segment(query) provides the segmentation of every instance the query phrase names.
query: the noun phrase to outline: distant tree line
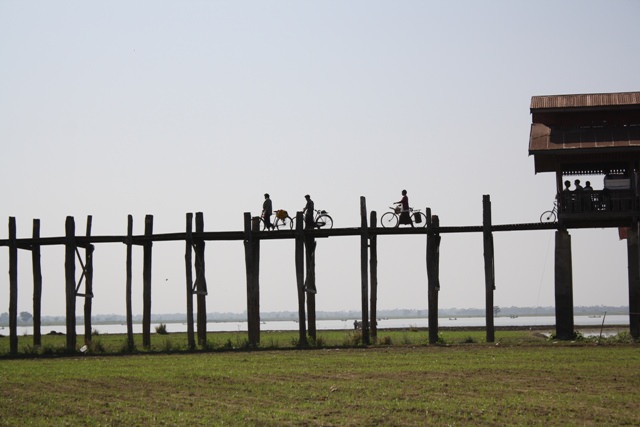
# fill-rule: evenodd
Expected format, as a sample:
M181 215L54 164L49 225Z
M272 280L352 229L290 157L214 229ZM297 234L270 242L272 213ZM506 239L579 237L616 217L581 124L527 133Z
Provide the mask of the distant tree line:
M493 310L495 316L555 316L555 308L551 306L539 307L503 307L495 306ZM605 313L612 315L623 315L628 314L628 306L600 306L574 306L574 315L601 315ZM423 318L428 316L428 309L388 309L376 311L378 318ZM358 319L362 316L360 310L352 310L348 311L318 311L315 317L319 320L345 320ZM449 308L439 310L439 316L444 317L481 317L485 315L485 310L478 308ZM215 312L206 314L209 322L240 322L247 320L247 313ZM262 321L298 321L298 313L294 311L279 311L277 312L262 312L260 316ZM150 317L152 322L174 323L187 321L186 314L182 313L174 313L170 314L154 314ZM97 324L126 323L126 316L115 314L99 314L92 316L92 322ZM65 316L42 316L42 325L58 325L65 324ZM18 314L18 323L31 326L33 318L31 313L24 311ZM5 312L0 314L0 326L9 326L9 314ZM142 323L142 315L134 315L133 319L134 323ZM76 316L79 324L83 322L83 316Z

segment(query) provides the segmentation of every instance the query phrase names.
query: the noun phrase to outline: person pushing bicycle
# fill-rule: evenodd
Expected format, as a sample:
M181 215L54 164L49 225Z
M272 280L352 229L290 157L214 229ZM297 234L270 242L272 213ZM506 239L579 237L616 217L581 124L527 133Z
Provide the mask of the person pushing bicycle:
M304 215L305 227L307 229L313 229L315 224L314 217L315 208L314 203L311 199L309 194L305 195L306 204L303 210Z
M412 229L414 227L413 223L411 219L409 203L406 190L402 190L402 199L397 202L393 202L396 204L401 205L401 211L399 217L399 225L411 225Z
M263 202L262 217L265 225L265 229L270 229L274 228L274 225L270 222L270 218L272 214L272 202L268 193L264 194L265 201Z

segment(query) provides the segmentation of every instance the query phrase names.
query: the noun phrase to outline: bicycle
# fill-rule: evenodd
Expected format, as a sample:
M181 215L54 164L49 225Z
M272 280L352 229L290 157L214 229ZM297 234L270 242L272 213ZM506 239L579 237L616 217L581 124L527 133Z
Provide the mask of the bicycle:
M396 206L391 208L390 206L391 212L387 212L381 216L381 224L383 228L394 228L399 226L399 218L402 211L401 206ZM418 209L409 208L409 213L413 224L418 227L427 227L427 216Z
M318 228L318 229L322 228L333 229L333 220L326 210L315 210L314 223L314 228ZM292 221L292 228L296 229L295 228L295 217Z
M557 208L557 201L554 200L554 205L552 209L553 210L548 210L542 213L540 217L540 221L541 223L545 223L556 222L558 209Z
M280 230L281 229L293 229L293 220L288 214L287 210L275 210L271 216L271 227L268 227L264 220L264 218L260 217L260 230L265 231L272 229Z

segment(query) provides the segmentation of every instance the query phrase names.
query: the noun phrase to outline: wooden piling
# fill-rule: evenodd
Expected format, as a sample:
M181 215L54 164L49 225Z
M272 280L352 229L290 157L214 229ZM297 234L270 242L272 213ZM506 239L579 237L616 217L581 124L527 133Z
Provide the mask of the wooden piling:
M192 261L193 239L192 235L193 217L193 213L186 213L186 227L185 250L186 291L187 331L188 349L191 350L195 349L194 325L193 304L193 288L192 265Z
M365 197L361 196L360 198L361 234L360 238L361 242L361 305L362 315L361 319L362 323L362 342L365 346L370 344L369 315L368 307L369 303L369 291L368 270L369 266L368 253L368 247L369 239L367 222L366 201Z
M93 259L94 245L88 244L85 249L85 268L84 275L85 273L84 314L84 341L87 346L91 343L92 331L92 323L91 319L92 311L93 287ZM88 239L91 235L92 221L92 217L90 214L87 218L86 231L86 236Z
M556 324L556 335L559 340L570 340L575 338L573 311L572 267L571 242L571 237L566 228L556 231L555 238L555 302Z
M490 195L483 195L483 236L484 258L485 288L485 305L486 327L486 342L495 342L494 312L493 309L494 305L494 292L495 288L494 249L493 237L491 229L492 221Z
M258 347L260 340L260 323L259 300L259 241L252 233L253 228L251 214L246 212L244 215L244 227L245 237L244 241L245 249L245 257L247 281L247 302L248 342L250 347Z
M145 239L143 247L143 333L143 346L145 349L149 349L151 345L151 302L152 280L152 249L153 243L151 238L153 234L153 215L145 215Z
M18 297L18 251L17 242L16 221L15 217L9 217L9 278L10 282L9 291L9 318L10 340L10 355L16 355L18 351L17 317Z
M207 324L206 305L207 287L205 275L205 242L202 236L204 229L204 221L202 212L196 212L196 219L195 258L196 281L197 307L197 332L199 345L206 346L206 332Z
M315 276L315 258L316 242L314 237L305 234L305 249L306 271L306 275L304 283L306 294L307 315L308 323L308 335L315 341L317 338L315 297L317 290Z
M73 216L67 216L65 226L65 279L66 301L66 348L68 352L74 352L76 344L76 292L75 269L76 250L75 235L75 222Z
M133 320L132 307L132 257L133 235L133 219L132 215L128 215L127 226L127 236L125 241L126 247L126 281L125 286L126 310L127 340L128 350L132 351L134 347Z
M40 239L40 219L33 219L33 230L32 237L33 241L31 246L32 260L33 286L33 342L35 348L41 346L41 312L42 290L41 250L39 241Z
M627 241L628 269L629 303L629 323L631 336L635 339L640 338L640 258L639 241L640 243L638 228L640 223L636 223L631 229L628 234Z
M439 225L439 218L435 215L432 216L430 208L427 208L427 244L426 257L428 284L428 319L429 341L432 345L438 342L438 299L440 287L439 280L439 248L440 244Z
M369 264L370 270L370 322L371 338L373 343L377 343L377 287L378 283L377 268L377 235L376 231L377 223L377 215L376 211L371 211L370 216L369 248L370 254Z
M308 346L306 331L305 295L304 284L304 224L302 212L297 212L295 224L296 225L295 242L295 258L296 284L298 299L298 313L299 335L299 346L304 347Z

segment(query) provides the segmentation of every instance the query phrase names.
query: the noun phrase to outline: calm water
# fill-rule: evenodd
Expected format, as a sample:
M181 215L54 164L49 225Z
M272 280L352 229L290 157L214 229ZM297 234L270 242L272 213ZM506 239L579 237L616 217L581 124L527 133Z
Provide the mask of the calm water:
M574 316L574 323L577 330L600 328L604 321L604 326L619 325L629 325L629 315L608 315L595 317L591 316ZM553 330L555 323L555 316L521 316L516 318L506 317L495 317L494 322L495 326L548 326ZM393 328L408 328L413 327L428 328L428 318L405 318L401 319L378 319L378 329ZM485 327L485 317L464 317L454 318L444 317L439 319L439 327ZM345 320L318 320L316 324L318 330L354 330L354 318ZM240 331L248 331L247 322L209 322L206 329L212 332L227 331L231 332ZM261 331L290 330L298 330L298 322L292 321L266 321L261 323ZM120 324L94 324L92 328L103 334L126 333L126 323ZM186 332L187 328L186 323L166 323L168 332ZM65 332L66 325L49 325L41 327L41 334L47 334L52 331ZM32 335L33 327L18 327L18 335ZM133 323L133 333L142 333L142 325L138 323ZM77 334L84 334L84 324L77 324ZM0 334L8 335L8 327L1 329ZM151 331L155 331L156 324L151 325Z

